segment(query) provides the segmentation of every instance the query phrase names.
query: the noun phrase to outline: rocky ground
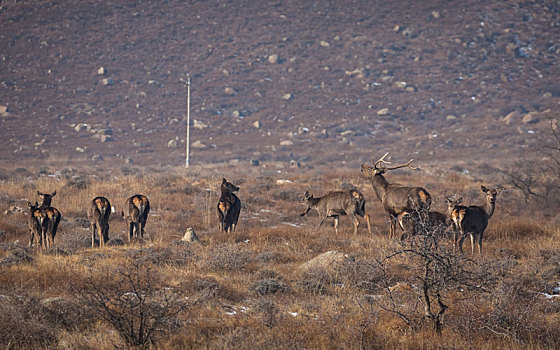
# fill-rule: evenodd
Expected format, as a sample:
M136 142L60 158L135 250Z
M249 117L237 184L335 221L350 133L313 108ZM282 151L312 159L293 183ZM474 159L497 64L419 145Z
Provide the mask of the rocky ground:
M556 1L418 1L248 1L97 1L65 0L57 1L5 0L0 2L0 157L3 166L73 166L91 163L102 168L132 165L176 166L184 163L186 128L186 77L191 76L191 160L194 165L221 162L248 164L250 160L308 165L356 166L388 151L400 159L453 163L465 168L517 159L521 153L536 146L550 130L550 118L557 118L560 100L559 73L560 4Z

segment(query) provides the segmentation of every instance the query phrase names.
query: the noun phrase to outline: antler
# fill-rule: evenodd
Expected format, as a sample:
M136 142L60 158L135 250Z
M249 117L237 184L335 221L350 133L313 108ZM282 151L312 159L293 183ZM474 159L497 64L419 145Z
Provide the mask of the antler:
M401 168L406 167L408 167L413 170L417 170L419 168L415 167L413 167L410 165L414 159L410 159L407 163L391 167L387 167L379 168L378 165L382 163L386 164L390 164L390 162L384 160L388 153L385 153L380 159L376 161L372 157L372 161L374 164L374 168L378 169L387 170L392 170Z

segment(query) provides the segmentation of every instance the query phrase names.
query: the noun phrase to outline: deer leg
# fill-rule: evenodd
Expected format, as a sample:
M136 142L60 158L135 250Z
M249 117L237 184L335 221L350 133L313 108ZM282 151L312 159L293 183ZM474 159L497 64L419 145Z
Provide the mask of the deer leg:
M475 235L474 233L470 233L471 247L471 253L474 257L475 245Z
M133 236L134 230L134 224L130 219L128 222L129 238L129 244L131 241Z
M479 255L482 255L482 240L483 236L484 235L480 234L478 236L477 242L478 240Z
M334 223L335 233L338 234L339 218L340 217L336 215L335 217L334 215Z
M34 239L35 233L34 235L34 231L30 229L30 238L29 247L32 247Z
M351 220L354 227L354 233L356 236L359 225L359 221L356 216L352 213L348 215Z
M459 249L460 252L463 253L463 249L462 248L464 239L466 238L466 235L461 232L461 235L458 243Z
M97 226L98 233L99 239L99 245L100 247L104 246L105 241L104 243L103 229L100 223L98 221Z
M327 217L328 216L324 216L318 225L316 230L319 230L322 225L324 221Z
M365 212L364 217L365 219L368 227L368 231L370 235L372 233L371 228L370 219L368 214L366 213Z

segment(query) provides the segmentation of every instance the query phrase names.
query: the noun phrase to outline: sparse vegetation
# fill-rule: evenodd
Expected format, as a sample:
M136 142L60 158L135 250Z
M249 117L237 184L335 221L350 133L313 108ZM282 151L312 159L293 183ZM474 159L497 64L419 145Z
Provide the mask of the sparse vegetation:
M127 346L165 348L332 348L342 344L350 348L441 348L552 347L559 341L558 302L555 290L560 279L559 229L536 209L519 213L519 193L504 189L485 233L484 255L453 254L451 237L439 229L437 236L417 234L401 242L389 239L387 217L369 182L357 170L284 174L292 183L276 185L270 176L238 175L245 184L238 194L244 204L236 233L220 232L215 212L221 176L211 169L195 169L196 177L181 175L180 171L116 177L109 181L81 174L90 184L82 188L66 186L66 177L41 177L19 181L8 170L0 188L5 195L0 202L0 230L6 232L0 238L0 315L3 324L10 324L0 332L0 344L11 348L88 348L105 349ZM366 209L372 220L372 235L361 229L356 236L349 221L342 221L337 235L331 227L315 230L320 218L314 214L302 221L300 198L307 188L327 190L338 189L343 182L351 182L368 200ZM144 241L127 242L128 233L125 221L118 215L111 216L109 245L92 248L87 212L92 197L102 194L118 205L135 192L143 192L150 198L151 210ZM36 199L36 191L57 191L56 204L63 215L55 249L42 251L28 247L27 213L13 209ZM451 189L470 200L480 197L480 183L457 173L449 183L422 172L414 183L430 183L434 210L444 211L442 197ZM202 242L181 242L186 227L193 227ZM328 251L334 260L313 261ZM396 182L408 183L406 178L393 174Z

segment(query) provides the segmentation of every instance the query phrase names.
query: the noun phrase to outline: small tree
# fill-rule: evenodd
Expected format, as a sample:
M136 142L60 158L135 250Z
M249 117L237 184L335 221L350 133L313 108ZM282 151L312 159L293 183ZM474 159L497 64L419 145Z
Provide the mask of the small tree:
M185 309L187 305L173 289L163 286L152 266L136 257L132 257L127 260L126 266L118 267L114 271L106 270L101 278L95 278L92 274L87 278L83 286L74 288L74 295L82 304L91 307L97 315L115 328L129 346L145 346L155 341L156 336L168 329L173 317Z
M407 240L392 244L382 258L376 261L382 273L381 285L387 297L375 299L379 307L397 315L411 327L420 327L426 320L430 322L435 332L440 334L443 328L445 312L451 307L450 296L452 292L485 292L487 287L494 282L496 274L488 265L488 260L483 264L462 254L454 254L449 246L445 246L443 240L446 235L446 231L440 227L435 228L427 223L419 222L416 227L420 229L417 235L412 237ZM426 220L427 215L418 215L418 220Z
M558 124L556 119L550 119L550 134L542 142L540 146L525 152L521 160L517 161L512 167L500 170L510 184L522 192L527 203L533 200L537 200L540 208L554 210L560 208L560 134L558 128Z

